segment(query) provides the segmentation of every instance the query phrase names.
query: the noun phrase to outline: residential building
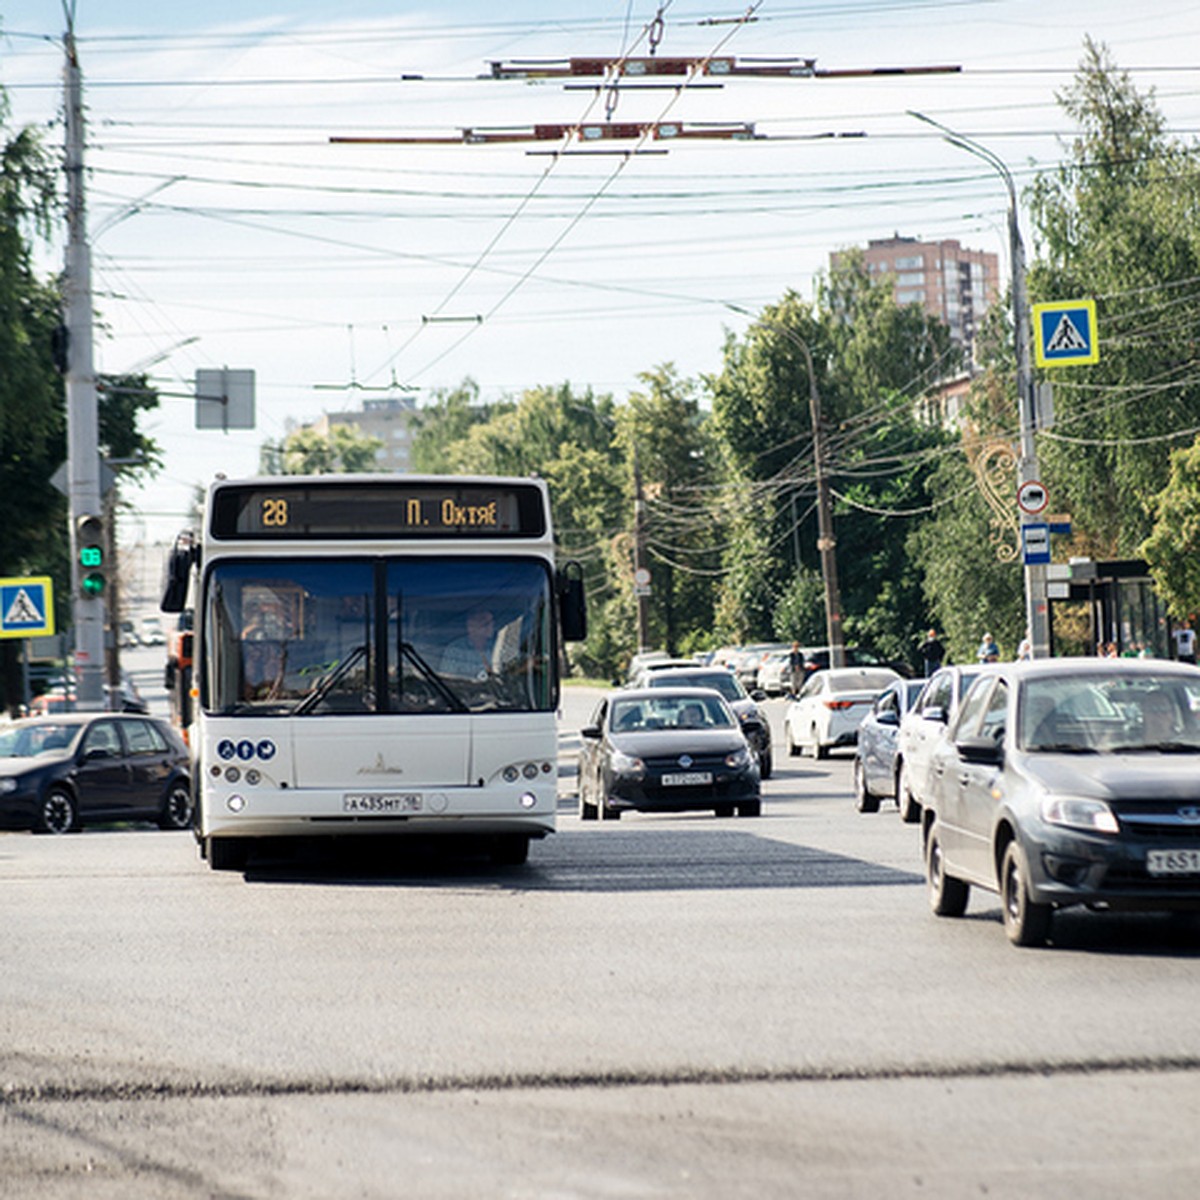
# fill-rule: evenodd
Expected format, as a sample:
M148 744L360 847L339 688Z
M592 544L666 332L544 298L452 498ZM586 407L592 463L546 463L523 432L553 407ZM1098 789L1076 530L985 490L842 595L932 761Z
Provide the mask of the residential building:
M870 240L864 254L868 271L874 276L891 276L894 281L895 300L900 304L920 303L928 313L941 319L949 327L952 339L972 356L976 334L984 314L1000 293L998 256L991 253L966 249L955 239L927 243L897 234L890 238ZM835 253L831 260L836 263L839 255Z

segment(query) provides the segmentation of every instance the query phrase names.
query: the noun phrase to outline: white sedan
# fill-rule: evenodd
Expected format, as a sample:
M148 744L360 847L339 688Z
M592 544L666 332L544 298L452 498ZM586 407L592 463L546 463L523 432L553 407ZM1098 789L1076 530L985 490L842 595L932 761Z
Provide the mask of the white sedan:
M880 693L901 676L891 669L876 667L850 667L818 671L807 680L796 699L789 704L785 718L785 735L789 755L796 756L807 748L817 759L826 757L831 748L856 745L859 725Z

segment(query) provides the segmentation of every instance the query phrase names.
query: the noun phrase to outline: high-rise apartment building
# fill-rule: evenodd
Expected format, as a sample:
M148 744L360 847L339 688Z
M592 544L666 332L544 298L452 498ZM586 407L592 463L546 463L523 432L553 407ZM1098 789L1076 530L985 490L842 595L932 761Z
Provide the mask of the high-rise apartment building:
M870 240L864 254L868 271L874 276L892 276L896 301L900 304L920 303L927 312L939 318L949 326L952 339L971 354L981 318L1000 293L998 257L992 253L964 249L957 240L925 242L897 235L890 238Z

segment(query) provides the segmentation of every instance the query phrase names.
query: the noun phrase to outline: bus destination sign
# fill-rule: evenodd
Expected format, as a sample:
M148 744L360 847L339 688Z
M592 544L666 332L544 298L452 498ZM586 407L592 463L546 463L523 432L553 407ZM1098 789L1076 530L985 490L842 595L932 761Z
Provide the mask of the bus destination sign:
M534 485L518 483L468 485L421 482L331 482L319 484L232 484L219 487L214 497L211 518L212 536L223 539L322 538L347 539L474 537L541 537L547 530L541 490Z

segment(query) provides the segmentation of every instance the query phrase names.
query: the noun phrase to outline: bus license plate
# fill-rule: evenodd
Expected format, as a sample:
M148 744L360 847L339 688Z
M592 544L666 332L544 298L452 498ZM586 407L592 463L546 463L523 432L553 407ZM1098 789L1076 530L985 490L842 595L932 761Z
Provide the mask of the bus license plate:
M343 796L343 812L357 814L404 814L422 811L422 798L420 794L397 793L350 793Z
M664 774L661 779L664 786L710 785L712 781L712 772L692 771L693 772L680 772Z
M1147 855L1147 870L1151 876L1175 875L1191 875L1200 874L1200 850L1188 849L1184 850L1148 850Z

